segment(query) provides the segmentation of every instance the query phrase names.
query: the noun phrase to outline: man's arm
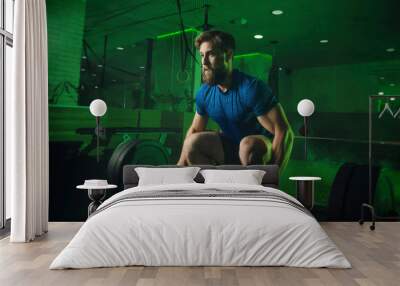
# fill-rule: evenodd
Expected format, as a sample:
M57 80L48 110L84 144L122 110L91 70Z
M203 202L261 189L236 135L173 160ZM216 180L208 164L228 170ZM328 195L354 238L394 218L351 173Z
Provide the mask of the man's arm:
M271 133L275 135L272 144L272 162L277 163L275 164L281 165L284 158L284 140L287 132L292 132L289 123L283 110L281 105L279 103L266 113L257 117L260 124Z
M206 126L208 121L208 116L206 115L200 115L196 112L191 125L186 134L186 138L192 134L199 132L205 131Z
M186 134L186 135L185 139L189 137L191 135L195 133L205 131L206 126L208 121L208 116L206 115L200 115L196 112L191 125ZM178 166L185 166L187 165L185 152L184 151L184 147L182 147L180 158L178 162L177 163Z

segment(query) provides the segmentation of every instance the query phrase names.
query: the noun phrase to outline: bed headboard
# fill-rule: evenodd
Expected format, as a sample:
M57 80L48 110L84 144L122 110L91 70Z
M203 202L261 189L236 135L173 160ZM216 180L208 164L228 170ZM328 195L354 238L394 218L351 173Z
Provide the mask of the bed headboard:
M195 165L203 169L214 169L235 170L239 170L254 169L267 171L262 180L262 185L270 187L279 188L279 165L251 165L247 166L235 165L220 165L216 166L212 165ZM173 165L163 165L159 166L147 165L125 165L123 169L123 179L124 189L134 187L138 185L139 178L135 170L136 167L147 167L170 168L175 168L179 166ZM204 179L200 173L196 176L195 181L199 183L203 183Z

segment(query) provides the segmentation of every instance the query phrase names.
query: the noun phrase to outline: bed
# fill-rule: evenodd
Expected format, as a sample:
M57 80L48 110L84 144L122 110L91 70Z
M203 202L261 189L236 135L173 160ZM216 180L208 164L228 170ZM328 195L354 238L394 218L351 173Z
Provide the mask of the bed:
M261 185L202 183L203 179L199 173L195 179L196 183L176 184L162 184L150 186L138 186L139 177L135 171L136 165L124 166L123 175L124 191L116 194L106 200L84 224L72 240L50 265L50 269L109 267L136 265L153 266L277 266L351 268L350 264L343 254L330 239L312 215L294 198L279 190L279 171L277 166L199 166L202 170L213 169L250 169L265 170Z

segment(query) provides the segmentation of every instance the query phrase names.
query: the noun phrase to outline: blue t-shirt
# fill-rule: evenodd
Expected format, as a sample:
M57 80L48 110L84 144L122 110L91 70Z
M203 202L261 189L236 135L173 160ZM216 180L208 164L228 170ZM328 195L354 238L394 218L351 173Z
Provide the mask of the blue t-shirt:
M202 84L196 96L196 110L199 115L207 115L217 123L225 136L233 142L239 144L242 138L249 135L264 135L270 138L274 136L259 124L256 117L264 114L277 104L278 100L272 93L269 87L262 81L254 77L245 74L235 69L232 73L232 86L224 94L217 85L212 85Z

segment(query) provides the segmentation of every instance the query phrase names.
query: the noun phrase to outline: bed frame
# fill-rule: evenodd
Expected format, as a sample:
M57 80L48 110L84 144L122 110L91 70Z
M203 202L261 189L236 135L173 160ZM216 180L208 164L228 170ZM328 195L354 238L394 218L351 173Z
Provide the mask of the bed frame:
M210 169L233 170L243 170L254 169L267 171L262 180L262 185L268 187L279 188L279 165L251 165L247 166L235 165L220 165L216 166L212 165L195 165L203 169ZM123 181L124 189L135 187L138 185L139 178L135 170L136 167L147 167L170 168L176 168L176 165L163 165L159 166L147 165L125 165L123 169ZM200 173L196 176L195 181L199 183L204 183L204 179Z

